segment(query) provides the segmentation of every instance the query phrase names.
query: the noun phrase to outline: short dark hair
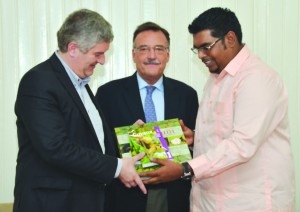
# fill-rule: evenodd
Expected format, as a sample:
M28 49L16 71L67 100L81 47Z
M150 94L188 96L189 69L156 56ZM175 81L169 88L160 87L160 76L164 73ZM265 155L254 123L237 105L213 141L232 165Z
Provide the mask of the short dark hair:
M191 34L195 34L201 31L206 30L211 30L211 35L215 37L220 37L226 35L229 31L233 31L236 35L239 43L241 44L242 42L242 33L241 26L234 12L226 8L215 7L207 10L194 19L192 23L188 26L188 29Z
M138 26L134 32L133 37L133 45L135 45L134 43L136 38L139 33L146 31L160 31L164 34L166 38L168 43L168 47L170 47L170 38L169 33L168 31L157 24L152 22L146 22Z

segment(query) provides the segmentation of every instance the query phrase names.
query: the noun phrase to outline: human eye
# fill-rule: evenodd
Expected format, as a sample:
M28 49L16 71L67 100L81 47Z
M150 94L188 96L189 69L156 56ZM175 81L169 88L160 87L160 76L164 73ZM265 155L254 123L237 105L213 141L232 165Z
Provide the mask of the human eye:
M138 48L139 52L141 53L145 53L149 52L149 47L145 46L142 46Z
M165 48L161 46L158 46L154 47L155 52L159 53L163 53L165 50Z

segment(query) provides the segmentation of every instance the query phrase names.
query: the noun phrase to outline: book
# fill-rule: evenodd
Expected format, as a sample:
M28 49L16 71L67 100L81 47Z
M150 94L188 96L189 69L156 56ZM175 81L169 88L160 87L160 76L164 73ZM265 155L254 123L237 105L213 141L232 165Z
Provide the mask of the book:
M162 121L146 123L143 125L134 125L119 127L115 128L120 154L122 158L131 157L136 155L141 152L145 152L145 156L139 161L135 164L137 172L141 173L158 169L160 167L158 164L151 162L150 158L155 158L166 159L171 160L177 163L182 163L192 159L192 157L178 119L176 118Z

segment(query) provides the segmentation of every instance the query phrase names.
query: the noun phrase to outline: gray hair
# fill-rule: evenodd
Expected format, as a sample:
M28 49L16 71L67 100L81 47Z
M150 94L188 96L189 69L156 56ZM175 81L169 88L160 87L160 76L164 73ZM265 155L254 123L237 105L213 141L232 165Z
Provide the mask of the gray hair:
M69 43L73 41L76 42L81 52L85 53L86 52L97 44L105 42L111 42L114 36L113 35L112 28L111 24L104 19L101 15L96 12L86 9L81 9L70 14L66 19L61 27L57 33L58 48L62 52L67 52L67 48Z

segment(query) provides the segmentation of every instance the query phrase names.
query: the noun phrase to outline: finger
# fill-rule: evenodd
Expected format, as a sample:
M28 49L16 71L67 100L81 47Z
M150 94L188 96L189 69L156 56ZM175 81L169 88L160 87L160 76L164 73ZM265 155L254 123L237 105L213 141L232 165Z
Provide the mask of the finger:
M179 121L182 128L182 129L186 128L186 127L182 119L179 120Z
M130 184L128 183L123 184L128 188L131 188Z
M157 163L161 165L165 165L168 161L168 159L162 159L154 158L150 158L151 161L155 163Z
M160 165L160 160L156 158L150 158L151 161L155 163L159 163Z
M154 177L151 178L144 181L142 182L145 184L157 184L161 183L161 180L158 179L160 178Z
M135 181L131 181L133 182L130 182L130 186L132 187L136 187L137 185Z
M138 125L144 125L145 123L140 119L138 119L133 125L137 126Z
M187 140L186 142L188 146L191 146L193 143L193 141L191 140Z
M157 176L156 171L151 171L149 172L139 173L139 176L142 177L151 178Z
M146 153L142 152L137 155L133 157L134 162L136 162L143 158L145 155L145 154Z
M143 182L140 178L141 177L137 177L135 180L135 182L139 187L144 194L147 194L147 191L145 186Z

